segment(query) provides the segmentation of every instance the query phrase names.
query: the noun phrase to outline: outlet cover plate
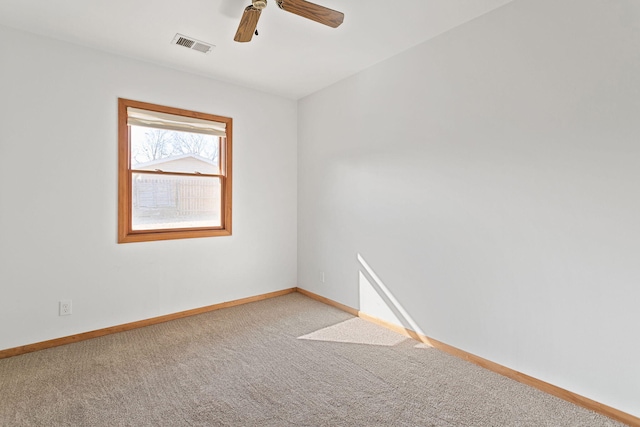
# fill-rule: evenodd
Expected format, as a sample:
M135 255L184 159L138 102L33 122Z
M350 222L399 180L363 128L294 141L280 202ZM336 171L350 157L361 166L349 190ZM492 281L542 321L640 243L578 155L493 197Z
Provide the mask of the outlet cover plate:
M72 313L72 301L70 300L61 300L59 303L59 316L64 316L73 314Z

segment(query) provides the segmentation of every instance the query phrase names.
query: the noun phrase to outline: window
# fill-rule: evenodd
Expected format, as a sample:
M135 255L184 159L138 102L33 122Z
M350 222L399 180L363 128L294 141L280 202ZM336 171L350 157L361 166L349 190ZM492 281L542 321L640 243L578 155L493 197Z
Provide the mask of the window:
M232 118L223 117L124 99L119 99L119 198L118 243L231 235L231 149Z

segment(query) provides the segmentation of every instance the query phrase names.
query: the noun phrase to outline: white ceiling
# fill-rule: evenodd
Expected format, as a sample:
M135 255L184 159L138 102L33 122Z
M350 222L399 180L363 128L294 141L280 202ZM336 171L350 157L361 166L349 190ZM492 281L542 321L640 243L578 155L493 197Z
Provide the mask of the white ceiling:
M344 23L336 30L278 9L275 0L268 0L268 6L263 12L258 25L259 35L247 44L232 41L243 10L251 0L108 0L98 1L76 0L0 0L0 24L193 73L295 99L305 96L505 4L513 0L313 0L325 6L345 13ZM206 54L171 44L176 32L217 46L212 53Z

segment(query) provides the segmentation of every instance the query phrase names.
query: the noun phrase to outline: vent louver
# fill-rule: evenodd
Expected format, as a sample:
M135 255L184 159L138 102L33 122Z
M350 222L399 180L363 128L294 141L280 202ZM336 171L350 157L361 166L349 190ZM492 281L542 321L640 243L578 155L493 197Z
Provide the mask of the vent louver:
M177 33L171 43L181 46L204 53L208 53L212 51L215 46L211 44L197 40L193 38L185 36Z

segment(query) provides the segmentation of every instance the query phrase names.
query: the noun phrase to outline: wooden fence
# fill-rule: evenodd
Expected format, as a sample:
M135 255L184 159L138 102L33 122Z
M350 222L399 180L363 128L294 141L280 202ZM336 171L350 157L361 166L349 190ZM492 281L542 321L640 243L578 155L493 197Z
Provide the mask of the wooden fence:
M140 215L180 217L185 216L197 216L219 212L221 200L220 195L220 180L216 178L199 177L195 178L181 176L159 175L146 175L140 174L134 177L132 196L133 209Z

